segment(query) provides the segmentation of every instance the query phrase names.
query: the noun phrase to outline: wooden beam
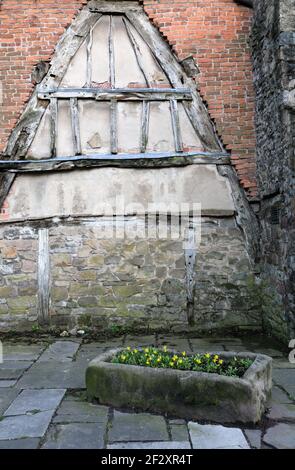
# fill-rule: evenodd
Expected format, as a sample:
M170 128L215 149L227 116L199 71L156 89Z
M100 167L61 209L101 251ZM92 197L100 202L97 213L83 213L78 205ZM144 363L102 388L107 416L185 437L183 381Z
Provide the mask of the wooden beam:
M57 154L57 142L58 124L57 119L58 121L58 105L57 98L54 97L50 99L50 148L51 158L55 158Z
M43 325L49 324L49 314L50 292L50 271L49 248L49 237L48 228L40 228L38 234L39 232L39 239L38 262L38 319L40 324Z
M92 54L93 34L93 29L91 29L88 36L87 37L87 45L86 49L87 53L87 76L86 83L87 87L91 87L92 79Z
M138 65L140 69L145 80L146 84L149 88L151 87L149 81L147 74L145 72L142 57L141 51L134 37L130 28L128 20L126 20L123 16L122 20L125 26L126 31L130 42Z
M150 110L150 103L147 101L143 101L142 106L141 128L141 136L140 149L141 153L145 153L148 141L149 126Z
M111 100L110 109L110 141L111 153L113 154L117 154L118 152L118 148L117 127L117 101L115 100Z
M182 152L183 150L183 146L181 134L180 124L179 119L178 104L176 100L170 100L170 108L172 124L172 125L175 147L176 152Z
M95 99L98 101L108 101L115 99L118 101L141 101L145 100L152 101L166 101L172 99L183 101L192 101L192 94L191 90L184 88L176 89L164 88L166 89L156 88L135 88L113 89L91 88L81 88L77 89L63 88L50 90L39 90L38 94L38 98L42 100L49 100L53 98L64 99L76 98L81 99Z
M63 171L76 169L107 167L130 168L155 168L180 166L184 166L196 164L201 165L231 165L229 154L221 153L191 152L184 152L181 156L175 152L168 152L164 153L159 153L135 154L121 154L117 155L111 154L104 155L100 154L75 156L52 159L36 160L20 160L16 161L0 160L0 172L3 171L11 173L19 173L34 172L38 173L54 171Z
M109 79L112 88L116 87L115 86L115 62L114 51L113 32L113 18L111 14L110 16L110 20L109 39L109 62L110 72L109 70L110 76L110 81Z
M70 101L71 118L72 132L74 148L74 151L75 155L81 155L81 143L80 130L79 115L78 106L78 102L77 98L71 98Z

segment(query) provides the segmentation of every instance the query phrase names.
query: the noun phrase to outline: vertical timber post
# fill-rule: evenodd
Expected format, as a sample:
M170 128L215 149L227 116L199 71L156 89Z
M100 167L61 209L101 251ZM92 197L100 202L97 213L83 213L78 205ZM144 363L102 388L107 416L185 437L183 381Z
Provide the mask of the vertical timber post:
M41 228L38 233L39 237L38 264L38 320L41 325L49 325L49 313L50 279L50 271L49 248L49 232L47 228Z
M185 246L184 250L185 260L185 270L186 276L185 283L186 281L187 301L187 318L189 326L194 326L194 303L195 281L195 266L197 253L196 230L193 224L191 222L187 230Z

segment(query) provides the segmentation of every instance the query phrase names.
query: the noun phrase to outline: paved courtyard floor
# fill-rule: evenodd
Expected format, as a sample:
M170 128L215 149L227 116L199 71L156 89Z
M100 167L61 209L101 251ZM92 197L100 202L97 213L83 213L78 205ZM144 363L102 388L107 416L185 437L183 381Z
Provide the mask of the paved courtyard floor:
M3 362L0 366L0 449L141 449L228 449L265 449L269 448L286 449L295 449L295 365L290 363L283 353L274 347L271 341L260 336L241 338L180 338L157 335L158 336L125 337L104 341L87 343L79 339L64 339L54 340L50 343L41 341L31 344L24 342L3 342ZM201 423L182 420L164 416L145 413L136 413L131 410L119 410L87 402L85 391L85 370L90 360L108 349L120 346L144 346L148 345L161 346L166 345L178 350L191 352L238 351L250 351L268 354L273 357L273 393L266 416L258 426L223 426L212 423Z

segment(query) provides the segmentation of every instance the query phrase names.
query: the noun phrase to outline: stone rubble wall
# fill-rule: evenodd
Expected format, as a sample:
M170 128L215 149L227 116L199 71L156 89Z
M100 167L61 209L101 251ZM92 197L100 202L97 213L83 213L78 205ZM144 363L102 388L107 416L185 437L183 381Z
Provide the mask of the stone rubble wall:
M254 72L254 82L256 93L257 174L259 192L261 200L260 220L262 229L261 240L261 270L265 293L263 322L265 329L286 342L288 338L295 338L295 250L294 181L295 157L294 153L295 131L295 0L255 0L254 5L254 20L252 34L252 41Z
M50 326L72 327L77 324L102 328L118 325L171 328L176 331L188 329L187 306L186 269L183 242L179 240L163 239L104 239L100 238L102 219L91 219L80 222L61 222L49 225L50 287ZM202 240L196 254L194 304L195 329L203 329L232 327L258 329L262 327L259 306L249 286L252 270L245 247L243 236L234 219L230 218L204 218L202 226ZM0 227L1 258L0 263L1 278L0 291L0 326L2 330L14 328L30 328L38 322L37 274L38 270L38 226L24 227L18 224L5 224Z

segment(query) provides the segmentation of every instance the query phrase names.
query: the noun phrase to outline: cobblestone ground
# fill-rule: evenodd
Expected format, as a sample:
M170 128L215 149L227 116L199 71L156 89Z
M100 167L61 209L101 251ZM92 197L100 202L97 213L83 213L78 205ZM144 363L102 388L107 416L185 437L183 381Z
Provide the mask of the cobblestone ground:
M62 339L54 341L50 344L41 342L33 344L3 342L4 361L0 366L0 448L5 449L29 448L62 449L137 449L176 449L233 448L237 449L262 448L275 448L280 449L295 448L295 365L290 364L287 358L268 340L262 337L203 339L160 336L126 337L105 342L85 343L78 339ZM100 353L121 345L140 346L151 345L160 346L165 344L180 351L203 352L210 352L226 350L259 352L273 356L273 392L268 411L260 426L245 427L213 425L214 423L197 423L154 414L140 413L92 404L86 401L84 377L87 363Z

